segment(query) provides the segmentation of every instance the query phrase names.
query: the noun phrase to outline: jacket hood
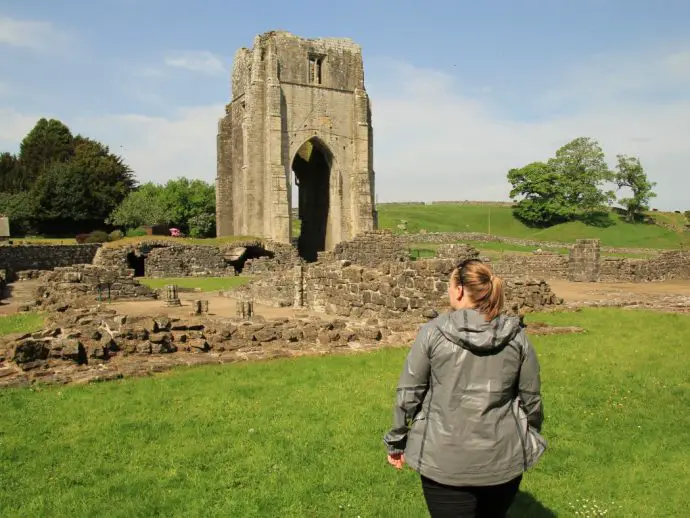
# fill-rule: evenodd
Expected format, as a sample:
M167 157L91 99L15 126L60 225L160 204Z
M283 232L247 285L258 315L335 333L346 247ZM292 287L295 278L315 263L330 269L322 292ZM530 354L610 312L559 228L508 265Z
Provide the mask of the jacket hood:
M452 311L439 317L436 324L441 334L448 340L463 348L479 354L484 354L496 352L506 346L519 332L521 327L519 318L507 316L502 314L490 321L486 321L485 317L473 308Z

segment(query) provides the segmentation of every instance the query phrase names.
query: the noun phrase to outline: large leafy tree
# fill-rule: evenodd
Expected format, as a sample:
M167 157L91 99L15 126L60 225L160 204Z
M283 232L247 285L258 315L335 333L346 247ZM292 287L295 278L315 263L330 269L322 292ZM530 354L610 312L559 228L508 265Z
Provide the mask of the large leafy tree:
M22 141L18 155L4 153L0 155L0 192L8 194L1 199L5 212L10 215L13 228L19 233L34 229L47 233L67 234L77 231L90 230L103 224L105 219L126 197L136 186L133 173L120 157L110 152L108 147L92 139L78 135L74 137L69 128L58 120L42 118ZM21 210L18 206L18 200L28 201Z
M513 187L510 193L511 198L522 197L521 201L514 207L515 215L520 219L536 226L548 226L567 221L572 215L572 209L558 181L558 176L548 164L541 162L535 162L518 169L511 169L508 174L508 178Z
M70 160L74 153L74 138L69 128L58 120L41 118L21 142L18 159L22 166L23 171L21 188L26 189L30 188L43 171L53 163L58 162L64 163Z
M108 147L96 141L78 135L74 142L74 154L69 163L70 169L75 172L80 172L87 177L91 200L90 218L94 219L105 220L115 207L119 205L132 190L136 184L132 171L122 160L119 156L111 154Z
M559 185L567 201L573 209L574 214L600 211L606 205L615 200L615 194L612 190L604 191L604 185L614 179L613 172L608 168L602 148L596 140L585 137L579 137L560 148L548 162L549 167L556 173Z
M656 186L656 182L650 182L638 158L625 155L617 155L617 163L615 177L615 181L619 189L624 188L629 188L633 196L620 199L619 203L625 207L626 211L626 220L631 222L640 217L644 211L649 210L649 200L657 195L651 190Z
M517 201L514 210L516 216L527 223L536 226L548 226L558 223L578 219L593 221L595 216L603 211L616 197L612 190L604 190L606 183L612 181L615 177L606 164L604 154L598 143L590 138L580 137L566 144L557 151L554 157L545 162L536 162L518 169L511 169L508 173L508 179L512 185L510 196Z

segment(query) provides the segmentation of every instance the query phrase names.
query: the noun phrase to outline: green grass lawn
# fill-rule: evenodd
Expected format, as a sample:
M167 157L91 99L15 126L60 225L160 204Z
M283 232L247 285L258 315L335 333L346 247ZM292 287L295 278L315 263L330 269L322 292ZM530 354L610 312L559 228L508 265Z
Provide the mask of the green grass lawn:
M204 292L227 290L243 285L250 281L252 277L246 276L238 276L234 277L194 277L172 278L139 278L138 280L143 284L148 286L153 289L159 289L163 288L167 285L174 284L181 288L189 288L193 289L197 288Z
M398 472L387 466L381 438L389 425L395 388L406 349L390 349L348 356L313 357L258 363L180 369L153 377L90 385L0 391L0 516L147 516L426 517L418 477L409 470ZM529 495L559 516L574 516L577 500L595 500L614 517L680 516L689 506L690 453L687 448L687 431L690 427L690 373L686 352L690 316L604 309L530 317L557 324L577 324L587 329L587 333L533 338L540 356L546 415L544 433L551 446L539 465L525 477L520 509L512 516L543 517L535 508L526 509Z
M33 332L40 329L43 324L44 320L43 316L37 313L17 313L19 314L5 315L0 316L0 336L15 333L26 333Z
M686 245L690 244L690 233L676 232L651 224L635 224L627 223L614 214L611 217L614 225L604 228L589 226L579 222L572 222L558 225L545 229L536 229L528 227L513 217L512 210L509 206L484 206L459 204L419 205L396 204L379 206L379 227L395 230L401 219L408 220L408 232L418 232L421 228L431 232L476 232L489 233L489 217L491 235L546 241L573 242L579 238L599 238L603 246L643 248L679 248L682 243ZM671 218L671 215L664 213L649 213L656 218Z

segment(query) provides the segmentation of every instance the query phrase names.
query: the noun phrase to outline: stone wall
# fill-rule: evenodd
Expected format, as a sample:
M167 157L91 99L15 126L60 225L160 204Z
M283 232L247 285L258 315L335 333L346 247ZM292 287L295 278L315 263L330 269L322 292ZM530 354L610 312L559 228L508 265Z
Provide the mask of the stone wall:
M369 268L344 262L308 268L305 272L304 287L304 304L314 310L353 318L409 313L422 313L448 309L448 278L457 263L454 259L433 259L401 263L389 263L376 268ZM551 291L549 286L543 281L513 279L505 281L506 293L506 310L514 314L527 312L562 303Z
M597 239L579 239L571 248L569 253L568 268L568 280L574 282L598 282L600 277L601 256L600 247L600 241Z
M499 260L490 262L495 273L506 278L531 276L548 279L566 279L568 274L569 260L567 256L552 252L535 252L531 254L506 254Z
M18 271L27 270L51 270L57 267L69 266L77 264L91 263L101 245L97 244L63 245L29 244L14 244L12 245L0 245L0 269L7 270L8 280L12 281Z
M406 247L403 241L389 230L380 230L362 233L351 240L338 243L332 251L319 254L319 262L326 262L344 260L365 266L371 266L389 261L398 262L407 260L409 255Z
M409 246L411 244L439 244L460 243L470 241L503 243L513 245L539 248L544 249L569 249L573 243L548 241L541 241L508 237L504 237L478 232L418 232L420 233L399 234L399 238ZM607 247L601 246L601 252L642 254L655 255L659 253L659 249L645 248L617 247Z
M212 246L175 246L152 248L145 260L145 273L147 277L157 278L207 276L219 277L235 275L235 269L231 263L225 259L223 252L218 247Z
M435 256L438 258L453 259L457 262L463 261L469 259L479 258L480 252L475 248L465 244L444 244L437 247Z
M657 257L648 260L640 259L622 259L606 258L601 261L599 280L605 282L648 282L672 280L690 280L690 252L686 251L675 250L662 253Z
M502 237L478 232L419 232L399 235L400 239L409 244L419 244L423 243L436 244L460 243L469 241L484 242L497 242L522 246L530 246L544 248L565 248L570 245L566 243L539 241L506 237Z
M134 268L136 263L144 270L136 273L156 278L202 276L234 276L240 270L250 275L290 267L298 260L297 252L292 246L265 240L250 240L234 242L217 246L207 245L191 245L163 240L150 239L132 243L101 248L94 258L93 264L113 269L124 270Z
M36 290L36 304L48 309L63 309L81 301L92 302L99 299L110 300L134 298L156 298L156 293L146 286L140 284L133 276L133 271L114 269L85 264L66 267L60 267L48 272L43 272L38 276L39 284Z
M430 259L416 261L384 263L376 267L354 265L348 261L303 265L265 277L233 291L233 296L247 297L261 303L276 306L302 306L316 311L356 318L365 318L371 316L391 316L409 313L416 315L435 310L447 308L448 277L457 263L457 259ZM561 303L545 282L521 279L506 280L506 307L510 313L524 312L543 308Z

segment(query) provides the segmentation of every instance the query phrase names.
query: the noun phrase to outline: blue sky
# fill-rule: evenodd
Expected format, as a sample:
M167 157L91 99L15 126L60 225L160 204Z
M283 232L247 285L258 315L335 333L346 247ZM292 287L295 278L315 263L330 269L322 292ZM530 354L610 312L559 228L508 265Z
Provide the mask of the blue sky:
M373 107L378 200L506 199L510 188L505 178L508 169L550 157L559 146L580 135L598 139L612 165L618 152L640 157L659 194L653 205L663 209L690 209L690 176L685 168L690 161L690 1L557 0L543 1L420 1L265 2L149 0L3 0L0 4L0 151L16 151L22 138L40 116L58 117L76 132L98 138L123 155L142 181L162 181L182 175L213 181L215 174L215 137L217 120L230 96L229 72L236 49L251 46L255 34L280 28L304 37L350 37L363 47L366 80Z

